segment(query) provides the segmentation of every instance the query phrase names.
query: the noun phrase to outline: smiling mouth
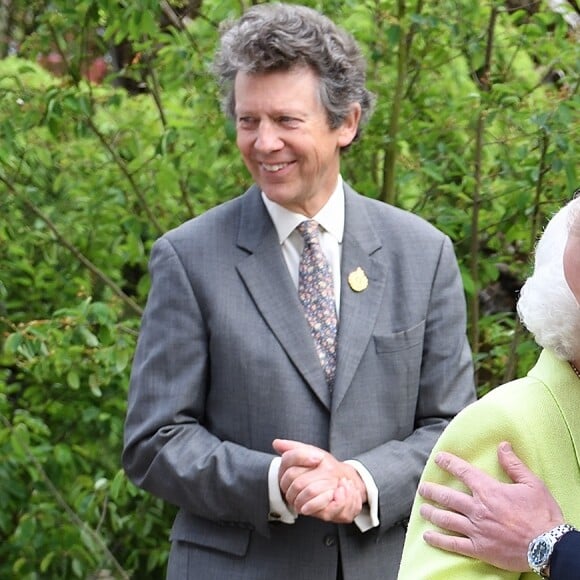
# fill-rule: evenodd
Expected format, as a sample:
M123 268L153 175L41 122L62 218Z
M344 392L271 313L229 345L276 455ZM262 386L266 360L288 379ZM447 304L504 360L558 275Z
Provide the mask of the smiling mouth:
M284 169L290 165L290 163L282 163L272 164L262 163L261 165L263 169L267 172L271 173L275 173Z

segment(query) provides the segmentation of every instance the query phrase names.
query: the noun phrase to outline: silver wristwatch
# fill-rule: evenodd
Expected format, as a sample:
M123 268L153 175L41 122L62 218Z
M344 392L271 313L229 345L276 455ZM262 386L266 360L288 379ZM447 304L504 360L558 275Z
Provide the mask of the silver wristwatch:
M568 524L561 524L549 531L542 534L531 541L528 548L527 556L529 565L532 570L543 578L549 578L547 572L552 554L556 543L567 533L576 529Z

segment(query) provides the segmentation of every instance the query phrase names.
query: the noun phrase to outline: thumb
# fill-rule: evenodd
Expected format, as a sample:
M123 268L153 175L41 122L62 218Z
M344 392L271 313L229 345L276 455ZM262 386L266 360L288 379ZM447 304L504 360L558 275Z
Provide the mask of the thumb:
M319 460L324 456L324 451L312 445L298 441L278 438L273 440L272 445L275 451L276 451L280 454L294 450L299 450L305 453L309 453Z
M538 477L525 465L515 453L511 445L507 442L502 442L498 448L498 459L501 466L505 472L511 479L515 483L526 484L528 485L540 481Z
M281 454L294 448L298 447L299 443L295 441L283 439L274 439L272 443L274 450Z

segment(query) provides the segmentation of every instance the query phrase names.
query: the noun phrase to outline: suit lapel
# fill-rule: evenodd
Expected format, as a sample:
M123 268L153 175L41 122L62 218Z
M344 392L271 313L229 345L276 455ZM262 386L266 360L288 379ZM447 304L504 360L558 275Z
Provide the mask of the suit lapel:
M382 247L382 243L369 218L364 200L345 184L345 229L342 252L341 277L341 302L338 341L337 373L331 408L336 409L340 404L353 379L355 373L371 338L383 296L387 272L385 264L372 256ZM358 293L348 284L348 275L361 267L368 279L368 287Z
M268 213L261 199L259 187L254 186L245 195L243 200L238 241L238 245L250 253L247 257L240 261L237 268L240 275L257 308L295 366L323 404L329 409L330 403L330 396L305 317L302 312L296 291L283 258L276 232Z

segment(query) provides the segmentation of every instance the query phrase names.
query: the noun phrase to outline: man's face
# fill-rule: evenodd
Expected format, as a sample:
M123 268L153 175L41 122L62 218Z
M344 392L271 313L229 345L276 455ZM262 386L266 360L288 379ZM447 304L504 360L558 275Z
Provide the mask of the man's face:
M340 149L350 143L355 136L360 116L360 105L353 105L351 112L343 124L334 130L329 127L327 115L318 95L319 81L315 73L308 67L299 67L292 70L259 74L238 73L235 80L235 111L237 131L237 144L245 163L253 178L268 198L290 210L310 217L316 214L326 202L336 187L340 163Z

